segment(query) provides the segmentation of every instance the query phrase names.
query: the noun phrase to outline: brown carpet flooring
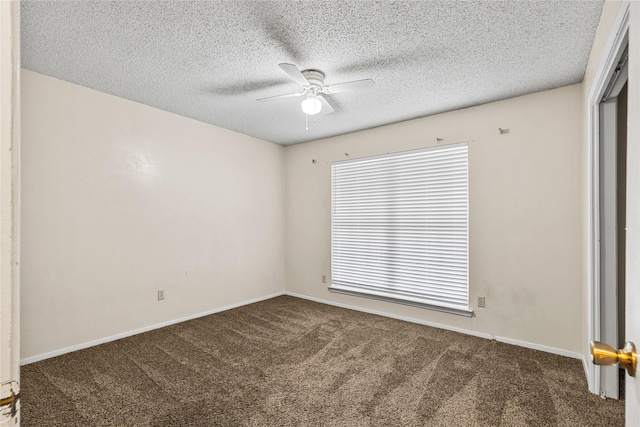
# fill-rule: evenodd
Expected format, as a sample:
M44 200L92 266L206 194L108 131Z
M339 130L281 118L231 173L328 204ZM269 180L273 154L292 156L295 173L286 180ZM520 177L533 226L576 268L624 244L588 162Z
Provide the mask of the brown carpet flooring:
M21 371L23 426L493 426L624 426L624 403L617 401L604 401L589 393L580 361L474 337L284 296L127 338L25 366Z

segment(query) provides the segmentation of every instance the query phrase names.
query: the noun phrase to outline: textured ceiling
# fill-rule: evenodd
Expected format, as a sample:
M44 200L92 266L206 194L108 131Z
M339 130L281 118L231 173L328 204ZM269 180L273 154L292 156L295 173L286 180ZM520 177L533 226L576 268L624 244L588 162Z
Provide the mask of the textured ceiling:
M345 133L576 83L582 80L603 1L331 1L97 2L22 2L22 63L24 68L283 145L292 144ZM281 62L293 63L301 69L314 68L326 73L325 85L368 78L375 80L374 89L327 96L337 111L310 119L307 131L299 97L269 102L255 102L257 98L296 92L301 88L277 66Z

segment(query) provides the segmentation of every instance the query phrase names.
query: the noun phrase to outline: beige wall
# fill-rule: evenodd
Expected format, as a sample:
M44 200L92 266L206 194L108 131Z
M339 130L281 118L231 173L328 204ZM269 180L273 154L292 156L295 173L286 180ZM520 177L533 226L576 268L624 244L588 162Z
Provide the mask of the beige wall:
M319 141L284 148L236 133L23 70L22 319L22 359L279 292L285 289L300 294L573 352L586 353L586 97L620 2L606 2L583 84L572 86ZM320 276L330 276L330 165L333 161L436 145L436 137L447 143L470 142L470 301L476 317L468 318L328 292ZM487 296L487 308L475 308L476 296ZM166 301L155 301L158 288L166 290ZM510 134L499 135L497 127L510 128Z
M25 70L22 74L22 359L279 292L284 290L284 147L272 144ZM166 293L165 301L156 301L156 290L162 288Z
M287 290L305 295L478 332L579 353L583 345L583 261L582 194L583 182L581 84L562 88L323 140L288 147L286 151L286 207ZM321 275L330 275L330 164L338 160L361 157L436 145L436 138L444 138L444 144L467 141L469 145L470 202L470 300L476 316L470 318L373 300L330 293L321 281ZM475 308L477 296L486 296L486 308ZM511 129L508 134L500 135L498 127Z

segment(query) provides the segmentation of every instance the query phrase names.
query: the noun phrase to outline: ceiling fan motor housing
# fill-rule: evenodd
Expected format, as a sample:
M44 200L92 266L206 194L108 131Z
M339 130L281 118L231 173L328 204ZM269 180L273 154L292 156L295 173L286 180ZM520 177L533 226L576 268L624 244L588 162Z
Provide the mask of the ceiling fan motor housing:
M315 95L318 93L322 92L324 84L324 74L318 70L314 70L310 69L311 70L303 70L302 74L309 83L309 86L305 88L307 93L311 93Z
M324 85L325 74L316 69L312 69L300 70L296 65L288 63L280 63L279 66L288 76L300 86L301 92L272 96L258 99L258 101L268 101L306 96L301 105L303 110L307 115L313 115L317 114L322 110L326 113L331 113L335 111L334 107L331 104L324 96L347 91L371 88L374 84L373 80L369 79L365 79L340 83L329 86Z

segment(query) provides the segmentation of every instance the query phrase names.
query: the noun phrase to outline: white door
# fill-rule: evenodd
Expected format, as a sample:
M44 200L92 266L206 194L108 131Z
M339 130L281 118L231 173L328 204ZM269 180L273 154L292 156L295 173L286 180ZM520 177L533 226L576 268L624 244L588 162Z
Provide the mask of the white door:
M623 1L613 25L613 29L604 51L601 63L588 96L589 160L589 204L591 208L588 214L589 238L589 276L590 290L588 294L589 338L596 341L601 335L600 275L599 204L599 176L598 117L603 110L599 110L599 105L625 45L628 45L627 116L626 210L625 281L625 339L640 348L640 2L632 1ZM626 413L625 422L628 427L640 427L640 372L636 372L633 376L627 374L625 380L625 401ZM600 369L592 364L589 368L589 388L594 393L600 393ZM612 353L602 355L613 360ZM610 344L616 344L615 336Z
M627 213L626 278L626 340L633 342L636 346L640 346L640 3L632 2L630 6L629 51L628 103L627 166ZM626 376L625 380L626 426L640 426L640 373L636 373L635 377Z
M19 342L18 301L19 205L18 167L19 163L19 56L20 52L19 35L19 3L0 1L0 425L19 426Z

